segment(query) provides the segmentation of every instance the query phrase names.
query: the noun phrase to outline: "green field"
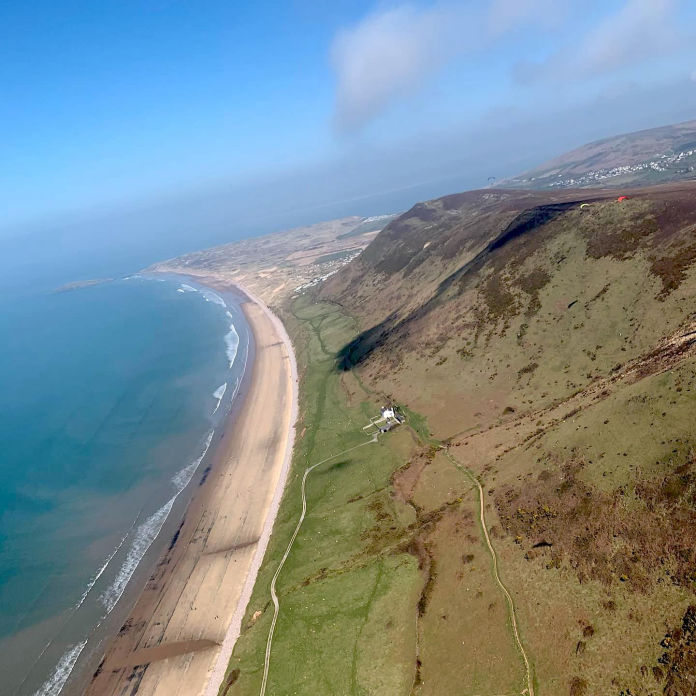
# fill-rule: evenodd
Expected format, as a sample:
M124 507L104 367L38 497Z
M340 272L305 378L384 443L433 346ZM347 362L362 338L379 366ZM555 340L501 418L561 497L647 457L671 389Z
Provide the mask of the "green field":
M301 372L300 417L292 470L268 550L255 587L221 693L227 696L260 694L266 646L273 613L269 586L301 513L301 480L306 468L331 457L310 473L306 483L307 515L276 584L280 610L271 649L266 695L298 694L433 696L440 694L522 693L525 669L512 636L508 608L491 572L491 560L481 533L477 492L470 476L453 464L430 436L426 420L402 406L408 423L372 442L362 429L384 400L366 390L356 373L336 371L336 352L357 333L354 321L336 306L301 297L283 317L295 342Z
M416 558L403 548L415 518L413 510L390 496L390 477L403 463L403 454L413 447L410 435L404 429L342 456L337 456L313 471L307 482L308 514L278 581L277 590L281 607L271 654L267 694L410 694L416 667L416 633L413 618L423 585ZM227 694L259 694L263 668L263 660L273 609L269 594L270 581L300 515L300 479L306 467L369 440L362 428L378 411L378 402L364 391L357 380L344 379L335 369L335 352L355 332L354 322L334 306L299 299L284 319L294 339L301 374L300 411L297 441L292 470L268 550L256 584L230 666Z

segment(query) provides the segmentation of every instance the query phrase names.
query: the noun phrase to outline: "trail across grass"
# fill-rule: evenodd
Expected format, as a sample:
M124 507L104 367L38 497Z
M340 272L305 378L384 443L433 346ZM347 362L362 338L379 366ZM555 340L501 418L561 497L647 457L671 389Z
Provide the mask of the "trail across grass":
M406 432L374 440L362 428L376 412L379 404L352 373L340 373L336 366L337 351L356 334L355 321L335 306L301 298L285 310L284 320L293 338L301 375L299 429L292 469L267 551L220 694L243 696L294 694L334 694L341 696L379 693L385 696L409 696L416 668L412 615L418 603L422 582L417 559L401 544L414 520L412 509L390 496L390 477L403 463Z
M361 383L360 374L337 372L335 355L356 333L355 321L334 305L299 299L284 317L292 334L302 371L300 428L293 467L270 544L246 615L245 627L236 646L221 693L225 696L276 696L298 694L408 696L415 693L429 693L421 679L421 663L418 652L418 613L424 590L423 571L410 543L420 526L417 510L393 494L393 476L421 449L440 445L431 438L427 424L418 414L404 409L408 424L385 437L366 439L363 429L383 398ZM527 668L527 696L534 696L528 658L519 635L511 597L499 579L494 551L487 538L488 550L495 562L495 581L487 592L496 594L499 585L511 610L514 639L509 646L512 679L502 689L493 687L499 677L462 673L463 678L495 693L508 692L522 676L516 668L515 652L518 647ZM426 668L435 670L450 648L436 641L429 643ZM481 502L481 528L486 529ZM468 479L461 491L469 490ZM507 634L501 625L500 638Z
M485 519L484 504L484 494L482 486L474 474L460 463L447 451L446 456L455 466L466 474L477 487L479 495L479 505L480 523L485 541L492 560L492 567L495 580L505 597L509 613L509 617L517 647L524 661L527 687L523 693L534 696L534 691L532 673L530 663L519 633L515 608L513 598L499 575L497 555L491 542Z
M316 468L329 461L361 447L378 442L376 433L372 439L360 444L337 453L307 468L303 475L301 487L302 511L296 527L271 582L270 593L274 606L274 614L268 636L265 653L263 677L259 696L265 696L267 683L273 637L280 607L279 600L276 593L276 582L289 555L306 515L307 506L306 497L306 483L308 475Z

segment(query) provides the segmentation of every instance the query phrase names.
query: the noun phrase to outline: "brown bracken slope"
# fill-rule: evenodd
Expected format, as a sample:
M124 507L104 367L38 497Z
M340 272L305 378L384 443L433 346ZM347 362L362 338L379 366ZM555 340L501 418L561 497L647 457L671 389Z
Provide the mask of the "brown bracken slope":
M533 664L537 694L693 695L696 679L696 437L693 431L696 402L696 181L630 190L628 200L618 201L614 190L519 191L500 189L470 192L421 203L388 225L360 256L324 284L320 297L339 304L361 320L362 333L340 351L336 369L357 371L367 384L426 417L430 432L457 461L477 475L485 490L487 524L500 559L501 573L514 596L521 632ZM400 474L412 487L429 469L415 461ZM432 485L433 505L457 494L450 481L439 491L436 476ZM456 548L442 547L441 554L459 553Z

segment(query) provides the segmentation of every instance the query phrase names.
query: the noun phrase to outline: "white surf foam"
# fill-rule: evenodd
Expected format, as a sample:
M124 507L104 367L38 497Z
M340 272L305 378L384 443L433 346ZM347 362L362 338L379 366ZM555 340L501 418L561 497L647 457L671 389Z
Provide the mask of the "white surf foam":
M199 292L207 302L211 302L225 308L227 317L232 320L234 318L232 313L227 309L227 305L223 298L215 292L206 288L201 290L189 285L185 283L181 283L177 292ZM239 343L239 336L233 323L230 323L230 331L225 335L226 352L229 363L229 367L231 368L236 357Z
M131 530L129 530L123 537L112 553L108 556L106 560L89 582L78 603L76 604L75 609L78 609L84 602L90 592L113 558L118 552L129 535Z
M226 391L227 387L227 381L213 392L213 397L217 399L217 403L212 413L215 414L219 408L223 397Z
M108 614L115 607L122 595L135 570L152 543L159 533L170 511L177 496L175 495L164 505L140 525L137 529L129 552L116 578L110 587L99 596Z
M78 644L71 646L61 658L56 667L53 673L40 689L35 692L35 696L58 696L61 692L71 673L77 660L85 646L87 641L85 640Z
M230 369L232 367L238 351L239 341L240 339L235 326L232 322L230 325L230 331L225 335L226 351Z
M202 294L206 300L214 303L219 305L223 307L227 306L225 302L221 296L211 290L206 289L202 291Z
M187 486L207 452L210 446L214 432L212 429L208 434L204 443L203 450L199 457L181 470L171 479L176 489L176 496Z
M207 435L202 453L197 459L177 473L171 480L177 490L172 498L142 523L136 530L132 544L127 556L116 578L110 587L100 595L101 602L107 610L107 614L112 611L125 591L126 587L138 565L153 542L159 534L178 496L190 482L196 470L207 452L212 440L213 434L212 429Z
M246 368L248 360L249 354L249 348L250 338L247 332L247 338L246 349L244 353L244 364L241 371L240 375L236 376L234 389L230 401L231 403L235 400L239 390L241 386L242 377L246 372Z

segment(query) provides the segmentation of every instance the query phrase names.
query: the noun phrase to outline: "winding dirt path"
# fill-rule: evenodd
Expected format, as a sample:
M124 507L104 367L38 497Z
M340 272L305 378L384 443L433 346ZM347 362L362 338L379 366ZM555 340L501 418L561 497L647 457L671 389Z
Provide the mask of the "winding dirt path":
M481 484L472 472L461 464L447 451L446 455L454 465L465 473L477 486L479 494L479 507L481 528L491 557L494 577L505 597L508 607L510 620L515 640L524 662L525 667L527 688L522 693L534 696L534 690L530 664L519 633L514 602L512 597L499 575L497 555L491 542L485 519L484 504L484 493Z
M306 499L306 482L309 475L314 469L331 460L366 445L378 442L375 434L372 439L337 453L307 468L303 475L301 486L302 511L295 529L271 582L270 592L274 607L274 613L267 640L264 662L264 670L260 692L260 696L265 696L270 664L270 656L274 634L280 607L279 600L276 591L277 580L290 553L306 515L307 506Z

